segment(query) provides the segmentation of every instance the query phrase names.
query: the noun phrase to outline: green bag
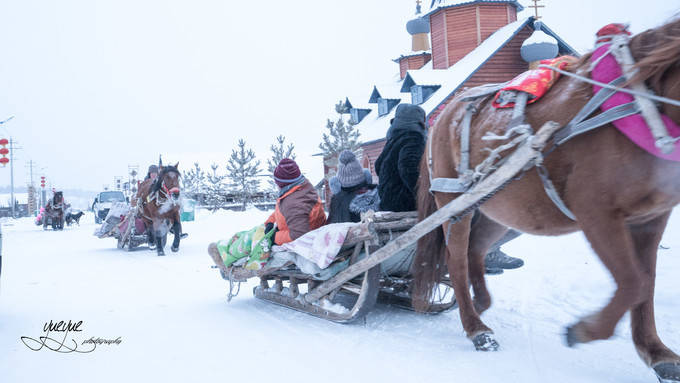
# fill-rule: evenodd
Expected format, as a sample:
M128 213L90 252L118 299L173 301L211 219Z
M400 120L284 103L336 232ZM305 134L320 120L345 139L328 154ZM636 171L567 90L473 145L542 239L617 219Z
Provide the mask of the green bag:
M258 225L252 229L236 233L230 240L221 240L217 242L217 248L227 268L235 262L245 257L250 257L243 268L251 270L259 270L268 262L271 249L272 239L275 229L266 234L264 233L265 225Z

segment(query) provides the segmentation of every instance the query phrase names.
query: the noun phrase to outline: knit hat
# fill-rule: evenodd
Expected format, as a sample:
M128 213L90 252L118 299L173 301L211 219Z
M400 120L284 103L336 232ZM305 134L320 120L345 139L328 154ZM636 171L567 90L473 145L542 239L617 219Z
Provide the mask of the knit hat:
M345 150L340 153L338 167L337 176L342 187L349 188L360 184L365 181L363 169L353 153L349 150Z
M297 164L294 160L287 158L283 158L279 163L275 169L274 174L274 178L275 182L279 188L282 188L289 184L293 183L301 179L302 175L299 168Z
M156 165L150 165L148 169L148 173L158 173L158 166Z

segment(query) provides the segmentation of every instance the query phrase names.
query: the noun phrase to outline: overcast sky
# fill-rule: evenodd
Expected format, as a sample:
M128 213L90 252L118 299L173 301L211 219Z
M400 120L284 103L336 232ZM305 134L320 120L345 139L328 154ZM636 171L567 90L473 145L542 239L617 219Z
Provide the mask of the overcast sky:
M328 116L334 118L333 104L347 95L368 92L374 84L389 81L398 71L398 66L390 60L411 47L404 25L415 9L415 0L229 1L208 0L10 0L0 2L0 120L13 115L14 119L0 128L0 136L11 136L22 145L15 166L15 185L26 185L29 159L36 161L35 178L44 173L55 187L96 190L113 183L113 177L126 175L128 163L145 168L162 154L167 162L180 160L180 169L189 167L194 160L224 164L239 138L244 138L264 163L276 136L282 134L295 144L300 167L315 183L322 175L321 159L314 157ZM629 22L634 33L662 24L680 10L680 0L545 0L544 22L580 52L590 49L596 29L610 22ZM0 185L9 185L9 167L0 168Z

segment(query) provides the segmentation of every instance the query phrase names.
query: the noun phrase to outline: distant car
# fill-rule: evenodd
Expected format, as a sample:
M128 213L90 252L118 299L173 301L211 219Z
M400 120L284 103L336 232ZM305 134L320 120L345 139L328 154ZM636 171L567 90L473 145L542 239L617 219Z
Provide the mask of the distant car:
M112 203L117 202L130 202L121 191L103 191L96 196L92 207L92 211L93 209L96 224L100 224L106 217L111 207Z

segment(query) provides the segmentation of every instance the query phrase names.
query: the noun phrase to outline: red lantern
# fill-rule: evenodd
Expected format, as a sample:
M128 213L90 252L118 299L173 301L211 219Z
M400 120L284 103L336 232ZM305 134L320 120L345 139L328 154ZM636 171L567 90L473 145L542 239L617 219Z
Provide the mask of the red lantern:
M9 154L9 149L3 147L3 148L0 149L0 155L5 156L8 154Z
M5 157L0 157L0 165L1 163L4 167L9 161L9 159Z
M0 140L0 146L4 146L8 144L10 142L7 139L3 138L1 139Z

